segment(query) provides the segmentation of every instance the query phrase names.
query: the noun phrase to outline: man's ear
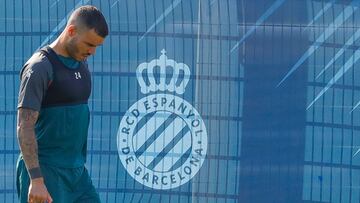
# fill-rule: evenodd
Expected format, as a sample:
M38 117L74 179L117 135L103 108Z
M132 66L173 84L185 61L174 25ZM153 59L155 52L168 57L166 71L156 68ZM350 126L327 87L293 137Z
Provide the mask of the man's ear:
M67 31L68 35L72 37L76 35L76 30L77 32L76 27L75 25L70 25L67 27Z

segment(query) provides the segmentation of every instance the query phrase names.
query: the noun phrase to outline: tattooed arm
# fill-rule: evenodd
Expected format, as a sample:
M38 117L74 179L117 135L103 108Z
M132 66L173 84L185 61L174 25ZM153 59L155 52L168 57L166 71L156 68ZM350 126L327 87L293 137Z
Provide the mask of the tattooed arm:
M36 139L34 127L36 122L38 118L39 112L29 109L23 108L19 108L18 110L17 131L18 139L22 156L29 174L31 180L29 188L28 199L29 202L36 201L43 201L52 202L51 197L46 188L43 177L42 178L38 157L38 147Z
M38 147L35 135L34 127L38 117L39 113L33 110L23 108L19 108L18 110L17 131L18 139L23 158L28 171L33 171L36 169L40 169L39 165L38 156ZM40 171L37 175L35 171L35 174L29 174L31 178L38 178L42 177ZM32 176L35 175L35 177Z

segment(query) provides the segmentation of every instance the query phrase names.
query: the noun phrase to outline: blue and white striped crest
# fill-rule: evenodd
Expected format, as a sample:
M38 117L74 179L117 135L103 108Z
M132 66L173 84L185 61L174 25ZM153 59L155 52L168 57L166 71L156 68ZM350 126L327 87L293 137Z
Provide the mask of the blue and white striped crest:
M164 49L160 58L149 63L143 63L138 66L137 73L137 78L141 87L142 93L156 92L155 94L149 95L139 100L130 107L122 119L118 130L117 139L118 152L122 163L129 175L133 177L136 181L148 187L156 189L169 189L178 187L190 181L200 169L206 156L207 148L207 132L203 120L195 108L189 103L176 95L163 93L163 91L175 92L179 94L185 93L184 92L190 76L190 70L186 64L180 63L167 59ZM167 84L164 78L167 75L165 70L170 64L174 69L171 80ZM160 83L155 82L154 73L154 66L160 65ZM143 71L147 68L148 82L146 82L143 76ZM180 77L181 82L178 81ZM181 70L183 75L180 74Z

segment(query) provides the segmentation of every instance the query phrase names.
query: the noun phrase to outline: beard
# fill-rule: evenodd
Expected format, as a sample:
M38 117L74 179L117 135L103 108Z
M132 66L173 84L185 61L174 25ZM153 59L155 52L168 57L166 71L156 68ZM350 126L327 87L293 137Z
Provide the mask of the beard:
M72 40L71 38L65 46L65 48L66 52L70 55L69 56L76 60L79 60L76 57L76 53L79 53L79 51L76 45L77 44L77 40L76 38L72 38Z

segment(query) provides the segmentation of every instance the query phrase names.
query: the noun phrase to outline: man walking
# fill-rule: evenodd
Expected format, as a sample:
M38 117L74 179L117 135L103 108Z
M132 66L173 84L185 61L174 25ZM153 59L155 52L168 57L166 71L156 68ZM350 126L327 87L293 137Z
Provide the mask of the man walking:
M95 6L82 6L72 13L64 30L54 42L36 52L25 64L20 75L21 79L18 106L17 135L21 152L17 165L17 189L20 202L28 202L32 203L43 202L69 203L74 202L101 202L84 165L86 160L88 126L89 124L89 109L87 104L91 89L91 78L86 61L87 57L94 54L97 46L101 45L108 34L108 26L102 13Z

